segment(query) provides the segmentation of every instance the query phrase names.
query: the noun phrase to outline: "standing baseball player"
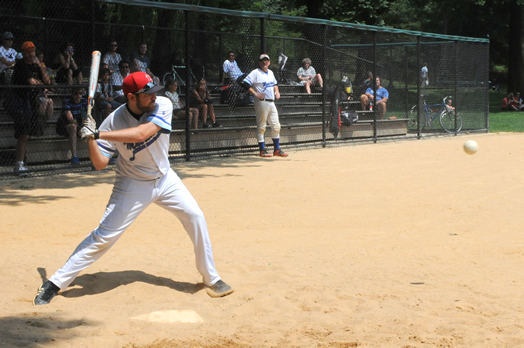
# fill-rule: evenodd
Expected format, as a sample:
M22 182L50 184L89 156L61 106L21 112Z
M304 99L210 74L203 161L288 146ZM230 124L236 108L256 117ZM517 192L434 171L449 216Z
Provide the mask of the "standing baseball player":
M253 95L255 100L254 105L256 115L257 131L257 138L260 149L260 157L271 157L271 154L266 151L265 144L265 135L266 125L269 120L271 128L271 136L273 141L274 149L273 156L287 157L289 155L280 149L279 139L280 135L280 125L278 113L274 101L280 98L277 82L273 73L269 68L270 62L270 57L266 54L259 55L259 64L260 68L254 70L244 79L242 83L244 87L249 93Z
M123 82L123 90L128 102L118 108L105 119L98 130L93 119L88 117L81 130L82 139L87 140L90 159L96 169L100 170L106 167L115 151L119 152L116 167L116 176L113 191L100 224L78 246L62 268L41 285L33 302L37 305L48 304L61 289L66 289L80 272L96 261L112 247L123 233L148 205L155 203L173 213L181 222L193 243L197 268L201 275L211 297L221 297L232 293L233 289L223 281L216 271L205 217L195 200L177 175L170 167L168 159L168 149L171 129L172 109L172 102L164 97L156 97L154 93L163 87L156 85L147 73L137 72L127 76Z

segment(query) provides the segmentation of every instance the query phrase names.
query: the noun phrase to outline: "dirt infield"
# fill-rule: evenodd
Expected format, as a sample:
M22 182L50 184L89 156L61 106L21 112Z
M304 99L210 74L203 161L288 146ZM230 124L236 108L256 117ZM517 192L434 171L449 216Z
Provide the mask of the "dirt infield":
M2 215L0 267L0 347L451 347L524 347L524 236L523 232L524 162L524 134L488 134L295 151L287 158L232 157L173 166L200 204L208 221L218 272L237 292L219 300L207 296L196 269L190 240L174 217L155 205L148 208L126 232L111 251L82 274L47 306L31 306L38 285L66 261L73 249L99 222L110 194L114 172L40 178L0 184ZM480 150L473 157L462 152L462 145L467 138L477 140Z

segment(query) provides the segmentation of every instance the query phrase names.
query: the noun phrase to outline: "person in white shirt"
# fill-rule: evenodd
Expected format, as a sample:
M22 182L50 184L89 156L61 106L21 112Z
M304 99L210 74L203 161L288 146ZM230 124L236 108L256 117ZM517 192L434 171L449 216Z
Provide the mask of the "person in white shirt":
M260 150L259 157L271 157L271 154L266 151L265 144L265 135L266 125L269 120L271 128L271 136L274 148L273 156L286 157L289 155L280 149L280 134L281 124L280 126L278 111L275 105L274 101L279 99L280 95L277 81L273 73L269 68L270 62L270 57L266 54L259 55L259 64L260 68L254 70L243 80L242 85L250 94L254 96L254 106L256 115L257 131L257 138Z
M98 170L104 169L108 164L113 154L118 150L114 188L100 223L78 246L63 266L41 285L33 301L33 305L46 305L62 290L67 288L80 272L102 257L117 241L138 216L152 203L164 208L178 218L193 244L196 266L210 297L222 297L233 293L234 289L222 280L216 269L205 216L196 201L177 174L172 169L169 160L169 150L172 116L172 104L167 98L154 95L163 87L155 84L148 74L136 71L125 78L123 88L127 103L110 114L97 130L93 125L84 125L80 132L82 139L87 141L89 156L94 167ZM151 228L141 232L154 234L153 220Z
M311 85L318 84L322 89L323 85L323 81L321 75L315 71L315 70L311 65L311 59L305 57L302 61L303 67L299 68L297 72L297 76L301 85L304 85L308 94L311 94Z
M428 84L429 80L428 69L428 63L424 63L424 65L421 69L421 88L425 88Z
M12 48L14 38L12 32L5 32L2 36L3 42L1 47L0 45L0 83L5 85L10 84L13 70L12 70L16 62L16 59L21 59L23 55Z
M230 51L228 54L228 59L224 61L223 66L223 72L221 82L223 85L225 80L226 74L229 78L231 83L235 83L238 78L243 74L238 65L235 59L236 57L234 52Z

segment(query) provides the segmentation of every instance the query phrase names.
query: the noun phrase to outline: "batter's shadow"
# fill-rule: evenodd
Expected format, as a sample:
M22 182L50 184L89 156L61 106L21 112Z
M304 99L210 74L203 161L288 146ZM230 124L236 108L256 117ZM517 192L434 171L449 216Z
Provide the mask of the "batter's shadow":
M61 292L60 295L69 298L79 297L104 293L113 290L118 287L130 284L137 282L141 282L158 286L163 286L183 293L193 294L205 288L204 283L192 283L175 281L168 278L155 276L142 271L132 270L127 271L111 272L100 272L92 274L85 274L78 277L71 283L70 287L78 286L81 288L69 288Z

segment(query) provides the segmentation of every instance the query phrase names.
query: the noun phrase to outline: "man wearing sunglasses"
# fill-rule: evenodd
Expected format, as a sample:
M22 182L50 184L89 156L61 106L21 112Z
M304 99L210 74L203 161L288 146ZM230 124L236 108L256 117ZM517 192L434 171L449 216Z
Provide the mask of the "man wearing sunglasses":
M234 52L230 51L228 54L228 59L225 60L223 64L223 72L221 82L223 85L225 80L226 75L229 77L230 83L235 83L238 78L243 74L238 65L235 59L236 57Z
M232 293L233 289L223 281L216 271L211 244L204 215L197 203L175 172L171 169L168 157L172 115L172 102L167 98L154 95L163 88L155 84L148 74L136 71L125 78L123 84L123 91L127 98L127 103L108 116L97 131L92 119L88 118L81 130L81 137L88 142L89 155L94 167L99 170L104 169L115 151L120 152L116 164L116 177L113 191L99 225L80 244L63 267L43 283L33 301L35 305L48 304L60 289L66 289L79 273L97 260L110 249L128 227L148 205L154 203L174 214L180 221L193 243L197 269L201 275L211 297L222 297ZM142 232L154 235L154 228ZM194 285L194 290L198 291L198 286Z
M55 79L57 83L66 83L72 85L75 81L78 85L83 84L83 78L81 68L77 64L74 58L74 49L72 43L67 43L63 45L62 50L54 59L54 64L53 68L57 70Z

